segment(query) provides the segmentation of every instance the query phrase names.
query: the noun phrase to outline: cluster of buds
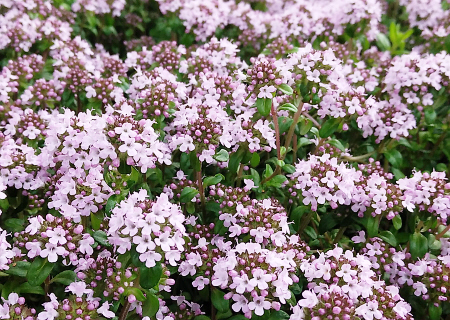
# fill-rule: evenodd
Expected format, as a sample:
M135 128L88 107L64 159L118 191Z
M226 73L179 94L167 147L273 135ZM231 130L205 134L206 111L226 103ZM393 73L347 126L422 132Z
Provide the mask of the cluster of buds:
M88 287L93 290L95 296L101 296L106 297L107 300L119 300L126 288L133 286L133 282L137 277L137 268L127 267L126 269L121 263L111 256L111 253L107 251L102 251L96 259L91 258L81 259L80 260L75 271L78 278L86 283Z
M18 102L19 103L26 106L31 105L36 107L36 109L44 109L48 108L53 109L55 108L55 104L59 103L64 90L65 84L56 80L52 80L38 79L32 86L28 87L21 96Z
M33 259L38 256L49 259L48 261L54 263L62 256L65 264L77 263L79 254L88 255L92 255L94 240L88 233L83 233L83 228L82 224L74 223L71 219L58 217L48 214L45 219L39 216L29 218L29 224L24 231L14 233L14 247L20 250L17 256L17 260L28 259Z
M36 320L36 310L33 308L28 308L25 304L25 298L21 297L16 293L10 293L7 299L2 298L4 305L0 304L0 316L2 319L21 320Z

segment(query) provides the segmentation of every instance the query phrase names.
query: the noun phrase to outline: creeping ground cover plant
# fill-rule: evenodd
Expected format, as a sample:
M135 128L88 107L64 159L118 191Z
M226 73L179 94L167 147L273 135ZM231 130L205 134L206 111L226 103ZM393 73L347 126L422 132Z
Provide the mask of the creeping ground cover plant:
M0 0L0 319L23 320L397 320L450 320L450 0Z

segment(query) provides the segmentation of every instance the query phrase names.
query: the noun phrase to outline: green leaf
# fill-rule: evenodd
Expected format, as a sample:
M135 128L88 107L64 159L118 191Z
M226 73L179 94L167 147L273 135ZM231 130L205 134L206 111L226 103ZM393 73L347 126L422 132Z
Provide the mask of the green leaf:
M151 293L147 293L147 296L142 306L142 316L146 316L152 318L158 312L159 308L159 300L155 294Z
M94 232L93 235L92 235L95 240L100 244L107 247L111 246L112 245L108 242L107 235L104 231L100 230L98 230Z
M2 271L8 274L17 276L22 277L26 277L28 270L31 264L30 262L26 261L19 261L15 263L11 264L8 270L7 270Z
M336 139L332 139L326 142L333 146L344 152L346 148L345 147L342 143L342 142Z
M260 154L259 156L258 152L254 152L252 155L252 157L250 161L251 166L253 167L257 167L259 165L260 161Z
M224 179L225 179L223 175L221 174L216 174L215 176L211 177L206 177L203 181L204 188L208 187L209 186L218 184L218 183Z
M131 166L127 164L125 160L121 160L118 168L118 172L122 174L130 174L132 171Z
M292 95L293 94L293 90L289 85L282 83L284 84L282 84L276 87L279 89L279 90L288 95Z
M226 312L217 312L216 316L217 320L226 319L230 317L231 315L232 317L232 312L229 308Z
M326 138L332 135L339 127L340 121L341 121L340 118L332 118L328 120L322 125L322 126L319 131L319 134L321 138Z
M379 237L385 241L387 243L394 247L398 246L397 245L397 240L395 236L389 231L382 231L379 235Z
M267 181L265 185L269 187L273 187L278 188L282 187L283 183L287 180L286 176L282 175L277 175L271 179L268 181Z
M250 170L252 179L255 185L255 186L259 186L260 184L260 178L259 174L255 169L251 168Z
M22 284L14 289L14 293L15 292L22 294L25 293L32 294L45 295L45 291L44 290L40 285L33 286L28 282L26 282Z
M376 37L376 42L381 51L389 51L391 47L391 44L389 40L385 34L381 33L379 33Z
M430 303L428 308L428 312L430 317L430 320L439 320L441 319L442 311L442 307L441 305L437 306L433 305L435 304Z
M30 285L32 286L36 286L41 285L50 274L55 264L54 263L50 263L47 258L43 258L39 256L34 259L29 268L27 274L27 279Z
M105 212L109 215L111 215L113 208L119 203L119 199L118 195L114 194L109 197L105 206Z
M5 229L14 233L16 232L20 232L24 230L24 221L23 219L11 218L6 220L5 219L4 226L5 224Z
M273 312L272 312L269 318L269 320L286 320L290 318L290 316L285 312L281 310Z
M146 297L145 297L143 292L139 288L133 287L127 287L125 290L124 295L126 296L133 295L135 296L137 300L142 301L140 302L146 301Z
M401 153L397 150L396 149L392 149L383 154L387 159L393 166L398 168L401 167L402 163L402 157Z
M193 319L196 320L211 320L210 317L204 315L200 315L198 316L197 316Z
M216 153L213 157L216 161L223 162L227 162L229 159L229 152L224 149L221 149L220 151Z
M286 103L284 104L280 107L276 108L279 110L284 110L289 111L295 113L297 112L297 108L291 103Z
M301 137L298 142L298 148L300 148L307 145L313 144L313 143L310 139L303 137Z
M243 315L236 315L232 317L227 320L248 320L248 318L247 318Z
M333 229L338 223L338 222L336 219L336 215L334 214L329 213L322 216L322 217L319 224L318 230L320 234L324 234L324 233Z
M256 104L258 112L263 116L265 117L269 115L271 110L272 103L272 99L264 98L257 98Z
M374 237L378 234L379 222L379 217L373 217L371 216L367 218L367 222L366 227L368 232L368 236L369 238Z
M198 193L199 195L199 191L191 187L185 187L182 191L180 197L180 201L181 203L185 203L190 202Z
M421 258L425 255L428 250L428 241L426 237L422 234L419 232L415 232L415 233L410 235L410 252L413 260L414 259Z
M315 231L312 226L307 226L304 230L305 233L312 239L317 239L317 235Z
M296 167L290 164L285 164L282 168L284 171L290 174L294 173L296 169L294 168Z
M399 230L402 226L402 219L400 215L396 215L392 220L394 228L397 230Z
M212 289L211 296L211 300L215 308L220 312L224 313L228 311L229 309L229 300L225 300L224 297L225 293L218 289L214 287Z
M63 284L67 286L74 282L76 278L76 275L74 271L70 270L65 270L54 277L50 282L51 283L55 282Z
M311 129L313 125L313 122L310 120L306 118L299 121L300 128L299 131L300 135L304 135L308 133Z
M240 148L230 156L229 164L228 165L228 169L231 173L236 174L240 164L243 158L246 151L242 148Z
M263 178L265 179L269 177L269 176L273 174L273 170L271 166L268 164L266 164L266 168L263 174Z
M162 267L160 263L158 263L153 267L152 268L142 267L140 269L140 274L139 283L142 288L146 289L150 289L156 286L159 282L162 275L162 271L163 271Z
M282 134L287 131L291 126L294 120L288 117L278 117L279 130L280 134Z
M429 124L429 125L434 123L436 119L437 115L434 109L430 108L426 108L424 112L425 118L426 123Z

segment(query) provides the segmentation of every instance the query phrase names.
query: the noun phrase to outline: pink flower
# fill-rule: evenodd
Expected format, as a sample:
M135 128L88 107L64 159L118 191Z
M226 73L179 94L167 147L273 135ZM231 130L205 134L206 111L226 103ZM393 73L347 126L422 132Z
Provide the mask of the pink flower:
M253 301L248 304L248 308L253 311L256 315L261 316L264 314L264 310L268 310L271 308L271 304L269 301L265 301L265 298L261 296L257 296L253 298Z
M273 92L277 91L275 87L271 85L272 86L265 86L261 88L260 87L260 91L258 95L258 98L263 98L272 99L273 97Z

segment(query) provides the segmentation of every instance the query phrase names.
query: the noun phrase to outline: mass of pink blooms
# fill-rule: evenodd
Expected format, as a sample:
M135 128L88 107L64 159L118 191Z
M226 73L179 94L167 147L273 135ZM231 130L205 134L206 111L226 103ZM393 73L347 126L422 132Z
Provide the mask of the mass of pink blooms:
M280 320L448 320L450 316L450 19L450 0L0 0L0 319L29 320Z

